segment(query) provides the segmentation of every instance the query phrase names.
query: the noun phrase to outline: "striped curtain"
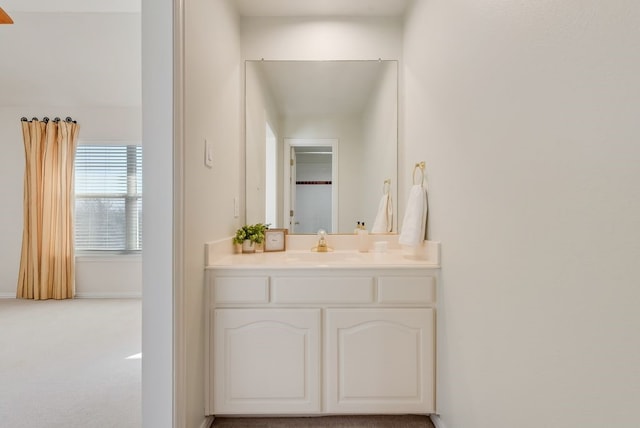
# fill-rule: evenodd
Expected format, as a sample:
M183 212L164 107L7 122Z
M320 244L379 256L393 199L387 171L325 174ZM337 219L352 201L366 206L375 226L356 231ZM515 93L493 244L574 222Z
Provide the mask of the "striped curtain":
M30 121L22 117L22 126L25 154L23 239L17 293L17 297L36 300L73 298L75 285L74 234L73 224L74 162L79 126L69 117L65 121L34 118Z

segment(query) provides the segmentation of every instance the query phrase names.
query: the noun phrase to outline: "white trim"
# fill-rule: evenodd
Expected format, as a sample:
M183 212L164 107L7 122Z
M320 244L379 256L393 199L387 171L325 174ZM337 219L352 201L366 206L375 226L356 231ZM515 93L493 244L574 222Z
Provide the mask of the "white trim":
M210 428L212 425L215 418L215 416L207 416L203 422L201 423L200 428Z
M95 293L90 292L86 293L76 293L74 298L79 299L142 299L142 294L138 292L123 292L105 293L101 292ZM0 299L17 299L16 294L14 293L0 292Z
M145 153L144 190L146 197L143 202L143 219L145 230L142 269L142 354L142 413L143 427L168 428L174 427L174 409L173 403L174 383L174 317L173 274L174 261L172 228L174 224L173 194L182 190L175 188L172 172L174 165L174 91L174 5L176 0L142 0L142 51L147 53L142 56L142 139Z
M188 417L187 394L187 369L188 353L187 348L188 324L186 315L188 312L185 285L185 263L184 259L185 249L185 181L185 80L184 76L185 60L185 0L174 0L173 63L173 187L173 273L173 389L173 427L182 427L187 425Z
M128 146L126 145L141 146L142 144L142 140L120 139L111 139L89 138L78 138L78 145L91 146L89 145L108 146Z
M113 293L105 292L81 292L75 294L75 298L80 299L142 299L142 292L111 292Z
M435 428L446 428L446 426L438 414L432 414L431 413L430 418Z
M106 254L102 255L98 254L76 254L75 261L82 263L142 263L142 254Z

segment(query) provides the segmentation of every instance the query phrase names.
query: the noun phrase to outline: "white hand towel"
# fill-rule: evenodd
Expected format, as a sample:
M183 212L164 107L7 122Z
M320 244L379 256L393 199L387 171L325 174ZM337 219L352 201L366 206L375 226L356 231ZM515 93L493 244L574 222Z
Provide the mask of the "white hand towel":
M379 204L378 209L374 223L372 228L371 233L387 233L392 231L393 221L393 210L391 197L389 193L385 193L382 197Z
M426 191L421 185L413 185L410 191L402 225L402 230L398 242L403 245L415 247L419 245L424 241L426 232L426 222L428 209Z

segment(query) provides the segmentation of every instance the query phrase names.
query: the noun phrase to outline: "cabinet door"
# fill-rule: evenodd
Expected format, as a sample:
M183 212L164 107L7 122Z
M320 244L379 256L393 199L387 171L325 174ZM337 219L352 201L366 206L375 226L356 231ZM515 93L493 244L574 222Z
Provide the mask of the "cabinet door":
M434 309L393 309L328 309L326 316L326 347L327 375L325 380L326 412L333 413L431 413L435 411L434 396L434 357Z
M218 414L316 413L320 411L320 309L219 309L214 311L212 331L214 335L213 346L214 369L213 374L213 411Z

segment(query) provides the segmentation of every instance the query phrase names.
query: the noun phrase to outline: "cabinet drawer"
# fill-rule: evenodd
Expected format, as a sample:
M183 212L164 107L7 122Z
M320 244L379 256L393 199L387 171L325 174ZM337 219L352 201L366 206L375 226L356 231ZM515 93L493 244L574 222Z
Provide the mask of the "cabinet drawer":
M218 304L239 303L268 303L269 299L269 281L267 276L262 277L216 277L213 281L212 305Z
M279 303L373 303L373 277L273 277L272 282L272 292L273 302Z
M403 276L382 276L378 278L378 301L381 303L435 303L435 278L428 276L413 276L409 277Z

